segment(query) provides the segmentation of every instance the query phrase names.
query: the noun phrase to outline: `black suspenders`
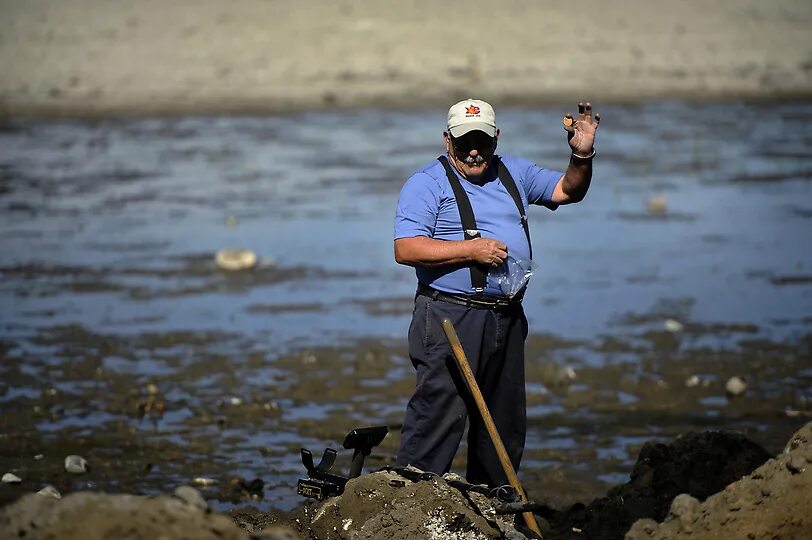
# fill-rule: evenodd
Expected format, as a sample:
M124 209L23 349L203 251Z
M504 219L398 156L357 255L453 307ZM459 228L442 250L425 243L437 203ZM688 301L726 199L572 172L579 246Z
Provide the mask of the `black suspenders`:
M465 239L469 240L481 237L478 230L475 217L468 197L457 175L444 155L437 158L444 167L448 179L454 193L458 208ZM504 166L497 156L494 156L492 163L496 170L497 175L517 206L528 244L531 260L532 258L532 248L527 217L515 182L506 166ZM485 288L487 276L487 267L473 263L470 268L472 286L476 292L482 292Z

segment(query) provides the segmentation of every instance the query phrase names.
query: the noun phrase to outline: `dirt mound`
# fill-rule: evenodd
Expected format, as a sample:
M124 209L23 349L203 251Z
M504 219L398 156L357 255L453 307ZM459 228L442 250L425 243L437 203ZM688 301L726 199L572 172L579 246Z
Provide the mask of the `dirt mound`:
M710 497L703 503L688 495L680 495L672 503L666 520L661 525L651 520L638 520L626 536L627 540L703 539L714 540L804 539L812 537L812 475L809 468L812 463L812 422L799 430L790 440L782 454L770 460L745 477L729 485L722 491Z
M110 495L99 493L75 493L58 500L51 496L29 494L0 510L0 538L24 538L28 540L97 540L108 539L147 540L181 538L189 540L245 540L249 537L229 517L209 511L200 495L192 488L187 487L175 497L164 496L152 497L129 495ZM270 540L292 539L296 536L283 536L270 531L261 537Z
M417 538L440 540L481 540L503 538L519 540L527 538L514 528L512 515L505 518L495 514L495 500L476 492L464 492L449 485L444 478L438 477L417 481L408 480L394 471L379 471L348 481L343 495L329 499L323 503L306 506L299 522L299 532L304 537L314 539L350 539L357 540L385 538L389 540L409 540ZM448 479L460 479L449 474Z
M604 497L596 499L587 505L578 504L563 512L550 509L541 511L553 527L549 538L587 538L599 540L621 538L636 520L644 518L660 521L666 517L669 507L676 496L685 493L702 500L723 489L732 482L751 472L771 457L765 450L740 434L724 432L687 433L670 444L646 443L641 451L628 483L615 487Z

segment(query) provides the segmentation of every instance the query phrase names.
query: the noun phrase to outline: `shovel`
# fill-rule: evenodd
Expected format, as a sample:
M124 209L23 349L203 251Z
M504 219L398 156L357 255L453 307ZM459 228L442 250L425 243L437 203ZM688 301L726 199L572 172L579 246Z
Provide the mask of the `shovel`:
M466 357L461 344L452 323L448 318L443 318L442 325L453 352L458 365L484 422L490 438L495 448L503 470L510 484L516 491L522 502L527 502L527 497L520 483L482 395ZM523 512L522 515L529 529L541 536L541 531L532 512Z

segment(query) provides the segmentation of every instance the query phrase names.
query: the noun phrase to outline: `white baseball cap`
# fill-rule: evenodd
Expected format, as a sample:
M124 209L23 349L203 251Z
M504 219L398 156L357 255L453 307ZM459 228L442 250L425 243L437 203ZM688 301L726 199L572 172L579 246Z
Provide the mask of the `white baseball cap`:
M447 128L453 137L459 137L473 130L479 130L494 138L496 134L495 114L493 107L485 101L473 99L467 99L454 104L449 110Z

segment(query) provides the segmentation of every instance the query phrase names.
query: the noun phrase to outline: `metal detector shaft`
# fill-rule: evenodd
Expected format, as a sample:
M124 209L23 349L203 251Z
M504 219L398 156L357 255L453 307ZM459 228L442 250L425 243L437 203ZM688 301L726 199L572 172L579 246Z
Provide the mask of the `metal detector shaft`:
M466 357L463 349L453 325L448 318L443 318L442 325L453 352L456 360L479 411L495 449L503 469L510 484L520 497L522 502L528 501L526 495L520 483L482 395ZM541 536L541 532L532 512L522 512L523 517L529 529Z

